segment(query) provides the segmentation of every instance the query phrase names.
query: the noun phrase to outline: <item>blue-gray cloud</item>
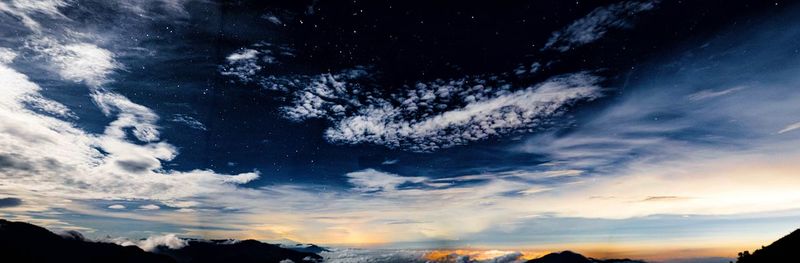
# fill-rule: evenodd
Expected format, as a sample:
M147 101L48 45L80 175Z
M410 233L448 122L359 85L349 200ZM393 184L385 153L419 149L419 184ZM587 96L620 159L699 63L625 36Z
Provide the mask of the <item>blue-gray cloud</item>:
M18 198L12 197L2 197L4 198L0 198L0 208L16 207L22 204L22 200Z

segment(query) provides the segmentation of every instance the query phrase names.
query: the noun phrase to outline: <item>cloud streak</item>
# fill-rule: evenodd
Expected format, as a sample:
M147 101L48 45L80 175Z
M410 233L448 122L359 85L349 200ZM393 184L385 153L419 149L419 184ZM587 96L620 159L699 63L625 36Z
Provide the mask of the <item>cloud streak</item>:
M542 50L556 50L562 52L597 41L607 34L611 29L622 29L630 27L633 19L640 13L654 9L660 1L624 1L607 6L596 8L584 17L575 21L568 26L561 30L553 33L544 46Z

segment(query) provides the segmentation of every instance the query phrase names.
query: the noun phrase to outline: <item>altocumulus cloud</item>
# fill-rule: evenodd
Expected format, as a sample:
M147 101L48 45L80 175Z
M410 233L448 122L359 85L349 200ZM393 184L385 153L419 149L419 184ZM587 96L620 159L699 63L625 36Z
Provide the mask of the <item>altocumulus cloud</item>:
M367 67L358 67L336 73L328 73L317 75L270 76L262 77L258 82L267 89L284 92L291 104L282 108L283 115L289 120L300 121L311 119L327 119L331 125L323 135L330 142L344 144L370 143L419 152L426 152L455 146L515 132L541 129L550 126L552 117L561 115L578 102L590 101L602 96L602 88L598 85L602 79L587 72L581 72L555 76L541 83L521 87L513 85L499 75L473 76L456 79L419 82L400 91L388 94L369 85L371 78ZM247 59L256 60L254 53L232 53L236 61ZM245 69L244 77L239 78L247 81L258 76ZM222 74L233 74L224 68Z
M369 67L359 67L334 73L303 75L299 74L277 75L265 69L275 63L273 47L258 43L250 47L240 49L230 54L219 72L223 75L232 76L244 83L256 83L269 90L282 92L290 105L281 108L285 117L290 120L326 119L331 125L323 135L329 142L341 144L355 144L368 143L417 152L429 152L522 131L542 130L552 126L552 118L568 111L576 103L590 101L602 96L599 78L587 72L580 72L552 77L544 82L525 85L511 84L508 76L539 72L541 65L538 61L530 65L530 69L523 67L503 73L467 76L460 78L417 81L410 85L406 85L399 91L384 91L373 85ZM602 38L612 29L631 27L635 15L655 8L659 1L624 1L596 9L561 30L554 32L542 50L568 51L572 48L590 43Z

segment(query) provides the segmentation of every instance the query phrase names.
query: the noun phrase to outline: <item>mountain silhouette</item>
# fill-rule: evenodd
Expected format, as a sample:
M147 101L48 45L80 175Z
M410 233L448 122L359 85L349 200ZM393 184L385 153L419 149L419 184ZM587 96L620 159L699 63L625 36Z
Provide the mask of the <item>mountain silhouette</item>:
M189 240L188 245L179 249L172 249L162 246L158 247L154 252L160 254L167 255L174 259L179 263L208 263L217 262L260 263L273 262L278 263L287 259L297 263L304 262L314 262L322 259L319 255L312 253L283 248L277 245L264 243L254 240L247 240L235 242L216 240Z
M644 263L644 261L625 259L600 259L588 258L580 254L569 251L564 251L559 253L551 253L539 258L533 259L526 262L527 263Z
M751 263L774 262L796 262L797 253L800 249L800 229L798 229L767 246L756 250L752 254L748 251L740 252L738 256L737 263Z
M111 262L125 262L129 263L140 262L167 263L175 263L175 260L167 256L150 253L134 246L125 247L110 243L92 242L77 237L73 234L69 234L71 238L66 238L53 233L45 229L31 224L19 222L11 222L0 218L0 261L5 262L25 263L30 262L42 263L57 262L86 262L90 263Z
M293 246L289 245L281 246L284 248L290 249L296 251L318 254L322 252L330 252L330 250L326 248L322 247L312 244L297 244Z
M173 249L163 246L159 246L152 252L145 251L135 246L122 246L111 243L89 241L76 231L70 231L62 235L58 235L44 228L26 223L9 221L0 219L0 262L28 263L75 262L98 263L103 262L142 263L210 263L214 262L261 263L278 263L288 259L295 263L319 261L323 258L316 254L283 248L277 245L264 243L254 240L247 240L235 242L228 240L199 240L195 239L187 240L187 245L178 249Z

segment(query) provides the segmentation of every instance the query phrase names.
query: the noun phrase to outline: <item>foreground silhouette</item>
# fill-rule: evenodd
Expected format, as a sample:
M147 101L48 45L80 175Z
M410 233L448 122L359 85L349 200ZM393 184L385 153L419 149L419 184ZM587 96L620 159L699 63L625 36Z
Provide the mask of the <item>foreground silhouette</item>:
M26 223L9 221L0 219L0 262L10 262L21 263L34 262L38 263L61 262L83 262L92 263L119 262L132 263L136 262L161 263L252 262L264 263L269 262L278 263L287 259L295 263L320 261L321 257L317 254L297 251L253 240L247 240L234 243L219 241L189 240L188 245L179 249L172 249L162 246L156 248L154 252L148 252L134 246L121 246L116 244L90 241L85 239L79 234L75 232L68 233L64 236L57 235L41 227Z
M767 246L760 249L755 250L752 254L748 251L740 252L738 256L737 263L754 263L777 262L796 262L798 251L800 251L800 229L798 229Z
M136 262L171 263L176 261L168 256L155 254L146 252L139 248L134 246L125 247L109 243L90 242L76 238L66 238L55 234L43 228L30 224L18 222L11 222L0 219L0 254L3 262L104 262Z
M582 255L569 251L565 251L558 253L551 253L544 256L540 258L534 259L527 261L527 263L644 263L644 261L625 259L608 259L602 260L600 259L588 258Z

